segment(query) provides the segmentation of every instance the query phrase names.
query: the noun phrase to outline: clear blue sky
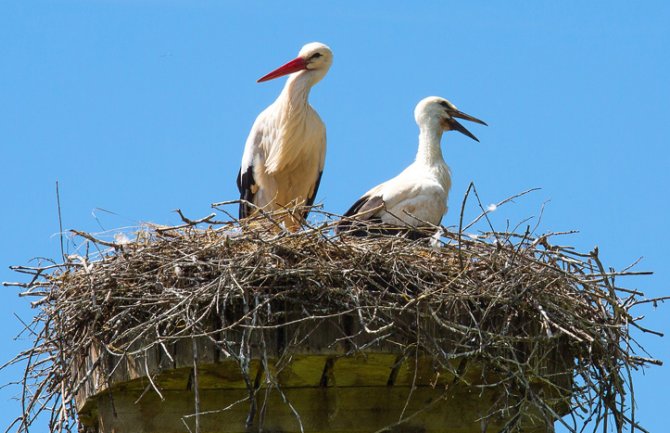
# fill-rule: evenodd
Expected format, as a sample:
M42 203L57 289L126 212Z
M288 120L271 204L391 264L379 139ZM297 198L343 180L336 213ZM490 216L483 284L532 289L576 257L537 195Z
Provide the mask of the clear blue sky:
M464 111L488 122L490 127L471 126L481 144L454 133L444 135L443 148L454 179L446 225L457 224L457 209L469 182L474 181L484 202L492 203L533 186L543 189L494 213L498 229L537 214L543 202L548 201L539 231L580 230L563 242L587 251L597 244L606 263L619 269L644 256L638 270L654 270L656 275L619 282L654 296L667 295L669 278L670 150L667 127L670 110L670 1L597 1L469 2L443 1L326 2L302 1L263 2L185 1L172 0L20 1L0 2L0 184L1 281L17 280L8 265L29 263L34 256L59 257L55 181L60 181L64 227L92 231L139 224L144 221L169 224L179 222L172 210L179 207L192 217L206 216L211 202L238 198L234 181L246 136L256 115L276 97L285 80L256 84L255 79L295 56L304 43L321 40L334 50L334 64L326 78L313 89L311 100L328 127L328 152L325 172L317 200L329 211L342 212L365 190L397 173L415 157L417 132L412 114L415 104L426 95L444 96ZM667 391L670 379L667 366L635 373L638 418L654 432L667 431ZM28 321L33 313L14 288L3 288L0 343L3 362L29 343L12 339L22 328L14 314ZM17 387L0 389L0 420L9 420L18 414ZM648 326L668 332L668 304L655 311L640 309ZM670 362L669 339L640 336L652 355ZM13 369L0 373L2 384L16 378L21 370Z

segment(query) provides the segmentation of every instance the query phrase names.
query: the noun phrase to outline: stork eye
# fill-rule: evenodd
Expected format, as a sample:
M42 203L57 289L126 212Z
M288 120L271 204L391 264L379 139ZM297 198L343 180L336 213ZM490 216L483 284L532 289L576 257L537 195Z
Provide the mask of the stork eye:
M309 57L310 60L315 59L323 56L321 55L323 54L316 52L318 53L316 53Z

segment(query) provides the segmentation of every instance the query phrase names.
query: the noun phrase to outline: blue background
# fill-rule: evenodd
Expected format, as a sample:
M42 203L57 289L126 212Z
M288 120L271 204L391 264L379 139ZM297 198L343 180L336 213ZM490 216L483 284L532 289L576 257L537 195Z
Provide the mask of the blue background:
M178 224L175 207L194 218L210 213L210 203L238 198L234 181L246 136L256 115L278 95L284 79L256 85L255 79L294 57L305 42L322 41L333 49L336 59L327 77L312 90L311 102L328 126L327 166L317 199L329 211L342 213L363 191L396 174L413 160L418 132L412 115L415 104L426 95L445 96L465 112L487 121L490 126L468 125L481 144L455 133L446 134L442 145L454 179L446 225L457 225L458 207L469 182L474 181L485 205L537 186L543 189L497 210L493 215L497 229L537 215L546 203L539 231L580 230L561 241L586 251L598 244L605 263L620 269L642 257L638 270L653 270L656 274L618 282L653 296L668 295L670 152L666 130L670 111L670 3L663 1L467 2L444 1L403 2L227 1L0 1L0 204L0 282L22 279L7 266L29 263L34 256L59 257L60 247L55 184L59 180L64 227L96 232L148 222ZM653 432L667 431L667 366L635 372L638 419ZM15 315L28 322L33 313L16 288L3 288L1 293L0 341L3 363L31 342L14 338L22 328ZM20 413L17 386L0 389L0 420L9 421ZM638 308L648 327L668 331L667 304L656 309ZM635 334L654 357L670 360L667 338ZM21 368L0 371L0 384L19 378Z

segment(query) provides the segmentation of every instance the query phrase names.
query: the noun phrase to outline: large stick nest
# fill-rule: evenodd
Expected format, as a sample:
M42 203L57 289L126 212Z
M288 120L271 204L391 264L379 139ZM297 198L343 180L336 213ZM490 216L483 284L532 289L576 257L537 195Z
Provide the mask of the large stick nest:
M27 431L39 414L49 414L51 431L72 431L78 427L74 398L87 377L82 377L81 360L95 343L114 356L145 349L137 342L150 341L152 345L205 335L243 367L256 348L210 337L237 330L248 338L254 331L285 326L289 320L276 305L291 305L302 314L290 320L312 324L338 316L354 317L362 332L350 339L351 353L387 342L431 356L443 368L453 370L453 359L471 359L496 373L508 395L505 406L491 409L514 414L532 405L552 423L559 415L533 383L543 382L557 388L553 394L568 397L572 416L561 420L571 432L590 425L593 431L640 429L634 418L631 370L659 361L635 355L639 349L628 332L638 325L630 309L648 301L640 292L615 286L615 276L635 273L605 270L596 250L584 254L552 243L557 234L535 236L530 233L484 232L474 235L442 230L441 235L414 241L401 236L350 237L333 235L333 217L323 211L313 211L323 222L296 232L282 230L275 215L262 214L253 220L216 222L213 215L196 222L182 216L185 224L175 227L144 226L130 241L125 235L109 242L85 233L76 233L88 252L69 256L64 263L15 269L33 275L29 283L10 283L27 288L23 295L35 296L36 317L29 327L35 346L16 357L11 363L25 363L26 373L21 381L23 414L8 430ZM528 361L559 347L564 361L544 374ZM233 308L243 312L234 320L220 320L214 330L209 319ZM561 374L571 379L558 385Z

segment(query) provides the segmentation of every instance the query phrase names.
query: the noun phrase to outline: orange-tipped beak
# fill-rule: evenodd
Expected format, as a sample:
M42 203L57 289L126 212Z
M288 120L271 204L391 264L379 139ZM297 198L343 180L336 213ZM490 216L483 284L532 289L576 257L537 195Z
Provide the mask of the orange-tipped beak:
M299 57L293 60L292 60L269 73L262 77L257 80L258 83L266 81L286 75L306 69L307 65L305 59Z

